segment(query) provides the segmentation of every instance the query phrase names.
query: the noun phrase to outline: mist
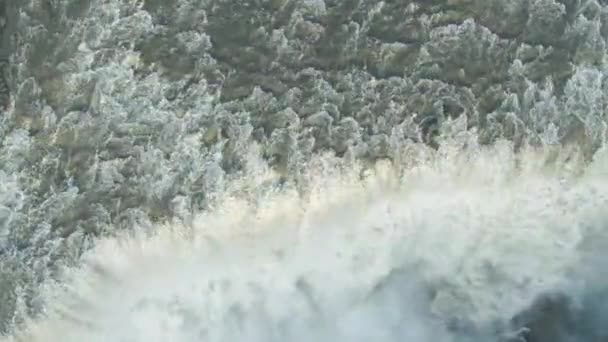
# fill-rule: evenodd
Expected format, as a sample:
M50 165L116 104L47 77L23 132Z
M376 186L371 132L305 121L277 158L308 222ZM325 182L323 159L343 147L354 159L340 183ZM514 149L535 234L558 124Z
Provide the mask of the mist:
M168 222L151 231L143 231L102 239L84 257L80 267L66 268L60 281L48 283L42 293L47 308L41 318L29 320L9 341L242 341L251 342L274 341L600 341L608 336L603 318L608 302L601 261L608 241L603 231L607 222L608 183L603 176L607 159L601 149L592 163L582 163L567 149L527 148L516 152L509 141L486 147L451 142L436 151L419 145L404 155L403 164L380 163L370 169L329 156L316 158L305 173L310 185L304 190L271 181L276 175L263 167L243 178L219 200L213 210L199 214L188 223Z

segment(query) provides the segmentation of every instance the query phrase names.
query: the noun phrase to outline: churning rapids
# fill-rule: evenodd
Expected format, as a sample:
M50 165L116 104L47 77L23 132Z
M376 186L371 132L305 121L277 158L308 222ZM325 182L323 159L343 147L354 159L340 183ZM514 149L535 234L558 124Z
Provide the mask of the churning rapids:
M214 210L200 215L188 226L167 225L146 236L136 234L99 241L95 249L85 255L80 268L66 270L63 282L48 285L44 295L49 304L42 318L27 323L19 333L3 341L62 341L66 342L129 341L249 341L521 341L598 341L608 335L601 319L608 307L602 263L608 244L605 227L608 218L608 155L601 149L590 163L583 163L571 150L526 148L516 153L507 141L488 147L478 147L467 137L462 141L446 143L437 151L413 145L398 165L382 163L367 171L329 157L319 158L307 167L312 187L305 193L287 187L263 193L251 190L274 177L264 168L242 179ZM249 188L248 196L238 196Z
M608 278L604 261L608 255L607 45L608 9L605 1L551 0L478 1L162 0L0 0L7 9L0 16L0 282L0 342L608 342Z

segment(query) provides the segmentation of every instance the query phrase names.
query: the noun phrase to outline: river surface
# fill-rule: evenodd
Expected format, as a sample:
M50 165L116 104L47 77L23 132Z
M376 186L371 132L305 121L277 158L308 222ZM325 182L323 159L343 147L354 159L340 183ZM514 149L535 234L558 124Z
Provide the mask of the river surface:
M474 1L407 1L400 5L389 1L239 1L33 0L5 3L3 27L0 132L0 328L0 341L130 342L409 341L599 342L608 340L608 283L603 262L608 254L608 151L606 147L606 4L594 1L506 1L493 9Z

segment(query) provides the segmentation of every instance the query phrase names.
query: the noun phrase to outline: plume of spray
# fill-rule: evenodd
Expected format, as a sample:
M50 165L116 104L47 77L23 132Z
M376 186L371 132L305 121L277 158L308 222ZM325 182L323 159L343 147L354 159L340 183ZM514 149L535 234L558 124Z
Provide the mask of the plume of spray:
M598 341L608 335L600 319L608 306L600 260L605 253L608 195L608 155L600 148L591 163L583 163L574 149L554 147L521 147L516 153L511 142L503 141L484 147L476 145L476 134L469 132L444 139L437 151L416 143L402 145L399 156L393 163L381 162L370 168L327 155L317 157L302 169L307 189L273 182L277 176L261 162L253 162L249 173L233 183L213 209L197 215L190 223L160 225L153 234L137 232L99 240L77 268L67 268L61 282L47 283L42 295L46 310L40 319L26 321L15 334L0 340L8 342L29 341L99 342L104 341L243 341L248 342L297 341Z

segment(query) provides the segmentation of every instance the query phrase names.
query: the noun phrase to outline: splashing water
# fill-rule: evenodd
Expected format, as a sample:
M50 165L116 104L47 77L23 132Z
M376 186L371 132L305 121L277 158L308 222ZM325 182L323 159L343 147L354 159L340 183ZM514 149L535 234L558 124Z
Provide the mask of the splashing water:
M494 53L511 44L470 19L433 30L418 56L405 64L418 76L382 80L356 69L332 87L321 70L290 71L290 77L261 78L265 66L250 67L248 60L284 62L279 70L316 49L312 44L323 30L317 17L329 10L322 1L272 1L272 6L304 8L280 29L268 32L246 5L233 21L233 6L219 0L229 15L219 15L209 1L176 2L112 1L23 1L23 8L8 17L20 17L10 69L14 102L0 121L2 196L0 206L7 231L0 231L0 253L11 253L8 237L26 247L15 260L26 265L17 276L8 271L9 284L26 283L37 298L23 305L27 317L28 305L42 303L42 314L15 325L0 342L80 341L160 342L377 341L508 341L547 342L607 340L608 285L602 271L607 249L608 159L605 149L605 92L606 58L594 60L604 51L600 20L580 18L568 26L579 50L566 53L579 59L563 89L565 101L555 96L558 79L536 84L527 79L539 65L519 60L530 53L523 44L517 51ZM483 101L448 84L425 79L447 56L473 64L458 71L458 78L470 77L488 58L497 69L510 65L503 82L508 93L493 113L478 112L474 103ZM146 227L120 235L125 227L109 227L115 202L147 203L128 217L134 223L144 209L166 210L155 218L181 214L161 201L193 189L218 198L213 209L186 220L182 216L148 231ZM367 139L376 157L390 156L394 161L369 168L345 158L318 156L303 164L316 142L300 132L315 129L321 144L331 132L342 151L357 145L359 130L382 132ZM440 135L438 151L410 141L419 128L411 113L427 111L428 99L439 100L431 107L447 117L437 129L452 130L455 136ZM119 235L102 238L56 281L44 263L85 248L77 218L81 212L90 213L93 233ZM222 58L239 54L225 48L242 45L240 57L254 73L256 87L238 103L240 81L221 74ZM264 147L269 154L290 150L283 174L274 174L253 145L250 161L244 156L257 128L274 128ZM373 14L367 24L345 25L355 38L344 40L345 52L366 61L373 55L356 43L379 15ZM344 97L376 99L359 107L360 123L350 117L329 126ZM378 52L384 61L374 69L403 68L401 45L384 42ZM532 10L527 30L551 21L537 15L543 7L560 15L561 2L537 1L531 6ZM220 162L247 163L244 177L235 180L225 174ZM253 41L267 46L259 57L240 39L243 32L255 33ZM487 113L485 132L464 132ZM482 147L476 143L504 136L513 139ZM371 12L387 13L392 7L381 1ZM469 41L479 41L490 50L467 48ZM538 46L539 63L548 61L543 44ZM282 78L315 82L282 85ZM284 21L269 15L267 28ZM306 98L297 115L293 108L301 97ZM435 139L429 127L422 140ZM452 113L462 122L449 126ZM300 174L282 181L293 168ZM464 50L483 52L462 58ZM362 89L344 94L336 88ZM245 26L228 34L240 20ZM38 298L38 282L46 278ZM589 0L583 7L599 5Z
M608 202L607 159L603 150L598 151L592 163L585 165L564 149L527 148L515 153L510 143L502 142L490 147L447 142L437 151L413 145L406 149L399 165L379 164L371 171L327 157L318 157L306 170L311 186L304 192L288 187L259 190L272 175L263 170L240 180L214 210L200 215L189 225L166 224L151 235L135 234L102 240L84 258L81 268L66 270L63 283L48 284L44 297L48 305L43 318L26 323L18 334L4 341L249 341L496 341L513 328L509 320L543 292L562 291L583 299L588 279L599 271L593 262L605 252L588 244L590 237L597 246L607 240L601 229L608 218L605 209Z

